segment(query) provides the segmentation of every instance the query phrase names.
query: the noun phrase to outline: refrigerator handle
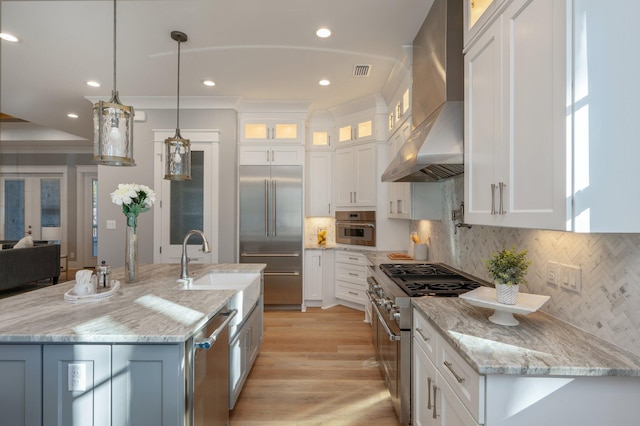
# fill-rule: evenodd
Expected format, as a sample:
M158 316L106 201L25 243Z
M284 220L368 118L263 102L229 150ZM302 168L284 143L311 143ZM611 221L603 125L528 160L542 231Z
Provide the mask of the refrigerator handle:
M275 178L272 182L272 196L273 212L273 216L272 220L273 222L272 233L275 238L277 235L277 206L276 202L277 198L277 186Z
M268 185L268 181L266 178L264 182L265 184L264 192L265 198L265 207L264 211L265 219L265 236L268 237L269 235L269 208Z

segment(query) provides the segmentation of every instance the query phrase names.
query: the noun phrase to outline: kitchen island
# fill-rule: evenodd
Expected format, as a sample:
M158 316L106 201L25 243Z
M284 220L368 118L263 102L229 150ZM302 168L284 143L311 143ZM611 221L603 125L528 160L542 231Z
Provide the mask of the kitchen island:
M141 265L138 282L130 284L124 283L123 267L113 271L112 279L121 281L120 290L110 299L86 303L73 304L64 300L64 293L73 288L73 281L0 300L0 411L6 424L38 425L43 424L176 424L185 424L186 382L185 362L188 357L186 342L220 311L226 309L236 290L184 291L178 281L180 265ZM190 266L192 276L213 272L261 273L265 264L234 264L194 265Z
M413 298L413 368L414 424L422 424L436 413L443 425L482 424L487 426L564 425L598 426L606 424L624 426L638 425L640 412L640 357L542 312L517 317L521 324L514 327L497 325L487 320L493 310L470 305L460 298Z

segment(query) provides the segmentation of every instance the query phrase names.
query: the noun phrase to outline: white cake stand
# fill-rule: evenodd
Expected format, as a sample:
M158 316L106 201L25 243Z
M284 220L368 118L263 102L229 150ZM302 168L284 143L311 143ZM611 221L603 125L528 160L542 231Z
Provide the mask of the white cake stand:
M524 293L519 293L516 304L510 305L497 302L495 288L483 286L462 294L458 297L472 305L487 308L494 309L494 313L488 318L492 322L500 325L511 326L515 326L520 323L512 314L526 315L537 310L549 300L550 296Z

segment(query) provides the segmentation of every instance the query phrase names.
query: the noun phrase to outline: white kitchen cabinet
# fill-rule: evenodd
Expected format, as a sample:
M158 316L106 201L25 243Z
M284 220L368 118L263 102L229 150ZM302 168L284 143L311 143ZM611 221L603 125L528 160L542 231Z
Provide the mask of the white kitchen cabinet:
M305 250L305 264L303 298L305 307L317 307L322 306L323 296L323 284L324 280L323 267L323 249L318 250Z
M260 303L256 307L245 321L242 327L230 341L229 386L229 409L233 409L257 356L263 337L263 308Z
M0 403L1 423L9 425L38 426L42 424L42 345L0 345Z
M43 393L45 397L43 401L43 425L76 426L89 425L111 425L111 345L81 345L43 345Z
M335 168L334 173L333 186L336 208L369 207L376 208L377 174L376 143L369 143L339 148L335 150L334 159Z
M185 354L184 345L112 345L112 377L111 381L112 391L112 425L183 425L185 418L185 384L184 358Z
M330 151L311 151L306 153L306 191L305 195L306 205L305 216L312 217L333 216L334 212L332 202L332 161L333 153Z
M239 165L302 165L304 162L304 146L270 145L239 145Z
M635 40L640 39L640 29L633 18L640 12L640 3L628 0L609 5L589 0L579 0L568 2L545 0L515 0L504 5L465 53L465 204L468 223L525 228L567 230L577 232L640 232L640 223L635 219L640 212L640 197L629 196L625 183L640 181L640 172L635 160L640 157L640 144L629 143L637 134L634 117L640 116L640 105L634 101L640 94L640 83L630 71L640 66Z
M240 142L277 143L304 144L304 121L296 117L286 117L270 119L259 117L246 117L244 116L240 118Z
M565 117L560 110L566 95L564 80L566 73L564 50L565 38L563 34L565 7L562 3L546 0L514 0L477 40L465 55L466 90L465 99L465 192L466 222L475 224L548 229L565 229L566 208Z
M355 303L357 307L363 310L366 302L366 295L367 261L365 256L361 253L346 251L336 251L335 256L335 298Z
M413 318L412 361L412 424L420 426L475 426L484 423L484 408L479 404L484 395L484 376L479 375L443 341L437 332L419 312L414 310Z
M397 219L411 219L411 183L407 182L391 182L384 184L388 186L389 206L387 212L387 217ZM409 136L411 131L411 121L407 120L393 133L390 139L388 149L388 158L390 162L393 159L403 144Z
M337 130L338 136L338 143L343 144L349 142L354 142L372 140L374 139L374 124L375 122L373 118L364 118L353 121L345 122L347 123L338 124Z

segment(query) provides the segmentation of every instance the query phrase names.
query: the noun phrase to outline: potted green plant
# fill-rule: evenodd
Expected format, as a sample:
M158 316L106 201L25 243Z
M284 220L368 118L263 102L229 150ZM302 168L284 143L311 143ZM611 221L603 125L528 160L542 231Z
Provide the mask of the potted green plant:
M518 252L514 246L510 249L504 248L496 253L492 253L491 258L485 260L486 267L495 283L497 302L512 305L516 303L518 293L520 284L524 284L527 271L532 262L526 258L528 251L524 250Z

